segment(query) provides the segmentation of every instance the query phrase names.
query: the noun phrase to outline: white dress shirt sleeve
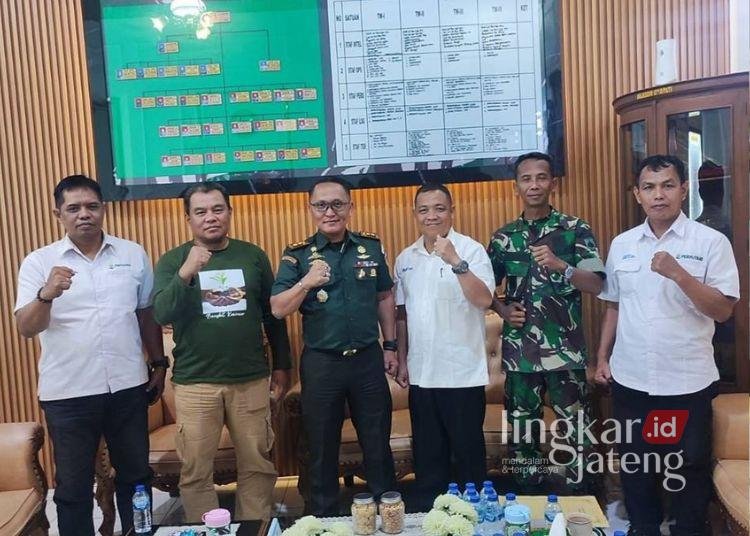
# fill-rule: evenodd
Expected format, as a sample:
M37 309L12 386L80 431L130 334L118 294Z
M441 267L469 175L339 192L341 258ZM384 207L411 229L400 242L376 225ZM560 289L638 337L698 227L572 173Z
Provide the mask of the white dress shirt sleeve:
M738 271L732 248L730 242L724 235L717 233L716 238L711 245L709 253L705 280L705 284L716 289L724 295L731 298L739 299L739 278Z
M144 309L152 306L152 297L154 281L154 272L149 257L143 248L141 248L142 261L143 267L139 284L137 309Z
M18 275L18 290L14 313L21 309L35 299L38 291L46 283L46 276L43 264L40 256L35 253L30 253L23 261L20 267Z
M401 306L405 305L405 296L403 286L403 282L400 277L403 260L403 254L400 254L397 258L394 267L394 278L393 276L395 291L395 302L397 306Z
M602 292L598 296L599 299L610 302L619 302L619 289L615 267L615 260L618 254L616 244L614 241L610 248L605 267L606 278L604 279Z
M490 259L485 249L479 243L475 243L469 252L468 258L464 259L468 262L470 271L484 283L493 295L495 290L495 277Z

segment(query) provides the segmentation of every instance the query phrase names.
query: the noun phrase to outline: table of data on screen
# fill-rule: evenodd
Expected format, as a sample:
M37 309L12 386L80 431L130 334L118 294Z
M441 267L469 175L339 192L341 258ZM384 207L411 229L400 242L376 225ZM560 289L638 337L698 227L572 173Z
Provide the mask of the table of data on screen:
M542 84L538 2L529 0L329 0L328 7L337 164L346 165L472 159L514 155L541 147L540 111L542 107Z

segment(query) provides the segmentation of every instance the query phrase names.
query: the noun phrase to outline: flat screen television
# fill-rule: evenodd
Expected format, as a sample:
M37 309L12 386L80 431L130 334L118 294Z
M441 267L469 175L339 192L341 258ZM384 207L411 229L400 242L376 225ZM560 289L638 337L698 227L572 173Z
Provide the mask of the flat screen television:
M221 181L232 194L306 191L320 176L341 176L358 188L407 185L428 182L459 182L511 178L513 158L528 151L544 151L554 156L556 174L563 174L563 139L558 0L82 0L98 175L106 200L176 197L190 182Z

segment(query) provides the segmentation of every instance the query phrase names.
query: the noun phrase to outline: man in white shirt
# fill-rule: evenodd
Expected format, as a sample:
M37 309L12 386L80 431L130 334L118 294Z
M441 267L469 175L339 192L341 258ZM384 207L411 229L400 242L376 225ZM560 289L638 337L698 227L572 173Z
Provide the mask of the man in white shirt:
M148 463L148 400L156 401L162 393L166 366L160 329L152 318L150 297L154 276L149 259L140 245L102 232L105 209L99 185L87 176L74 175L65 178L54 188L55 215L66 231L65 238L29 253L20 267L17 299L14 313L20 333L29 338L39 335L41 346L38 394L54 449L56 487L54 492L60 536L94 536L92 493L95 457L100 439L104 435L116 474L115 481L117 505L124 535L133 525L131 500L136 484L150 485L151 473ZM142 347L148 352L153 372L150 382Z
M644 160L639 167L634 195L648 217L644 223L616 237L612 243L606 265L606 285L599 297L608 303L602 326L596 380L603 384L612 383L614 415L624 429L633 430L619 445L621 464L627 460L627 469L620 472L631 527L629 534L636 536L658 536L663 514L659 486L663 472L665 489L671 493L672 536L704 534L712 486L710 478L712 399L716 394L716 382L719 378L712 345L714 323L728 320L739 295L738 273L730 242L721 233L687 218L680 208L688 193L683 161L671 156L655 155ZM645 462L649 455L661 460L661 466Z
M400 253L395 265L399 369L396 379L402 387L410 386L409 401L414 453L418 509L429 509L435 496L445 491L452 478L460 482L482 482L486 474L483 426L486 404L484 386L489 382L485 350L485 310L491 305L494 286L494 276L489 258L483 246L474 240L453 230L453 203L449 190L441 184L425 184L416 192L414 214L422 234L417 241ZM456 463L452 474L451 462Z

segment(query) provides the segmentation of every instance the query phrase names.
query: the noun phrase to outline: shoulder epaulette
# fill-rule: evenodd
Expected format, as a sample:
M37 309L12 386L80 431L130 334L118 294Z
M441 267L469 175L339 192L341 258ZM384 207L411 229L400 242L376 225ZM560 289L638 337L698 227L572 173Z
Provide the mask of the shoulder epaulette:
M354 234L356 234L365 238L367 238L380 241L380 239L378 235L374 233L363 231L359 231Z
M287 249L291 251L303 248L310 244L310 240L304 240L302 241L287 245Z

